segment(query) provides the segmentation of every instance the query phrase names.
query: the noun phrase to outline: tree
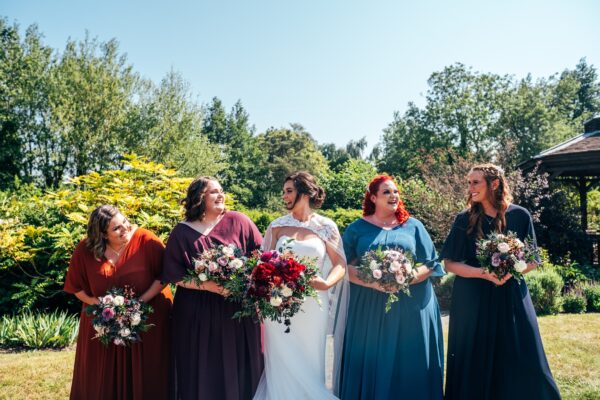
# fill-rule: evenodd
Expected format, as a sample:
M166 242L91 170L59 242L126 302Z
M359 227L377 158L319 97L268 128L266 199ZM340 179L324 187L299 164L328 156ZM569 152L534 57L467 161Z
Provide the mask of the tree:
M319 149L326 159L331 170L338 171L349 159L361 159L363 153L367 146L367 142L365 137L364 137L356 141L352 140L347 143L345 147L338 148L334 143L319 145Z
M377 172L374 166L366 161L352 158L346 161L339 169L322 178L322 183L326 193L326 198L323 207L327 209L338 208L343 208L356 209L361 207L367 185Z

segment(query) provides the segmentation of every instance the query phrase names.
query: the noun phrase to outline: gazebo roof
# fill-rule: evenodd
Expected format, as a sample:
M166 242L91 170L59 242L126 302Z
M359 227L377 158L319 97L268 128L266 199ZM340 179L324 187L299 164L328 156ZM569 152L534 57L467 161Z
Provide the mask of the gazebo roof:
M542 152L528 160L521 163L518 166L521 170L526 171L533 169L538 162L541 162L540 166L540 170L550 173L552 177L596 177L600 176L600 116L595 116L584 122L584 133L568 140Z

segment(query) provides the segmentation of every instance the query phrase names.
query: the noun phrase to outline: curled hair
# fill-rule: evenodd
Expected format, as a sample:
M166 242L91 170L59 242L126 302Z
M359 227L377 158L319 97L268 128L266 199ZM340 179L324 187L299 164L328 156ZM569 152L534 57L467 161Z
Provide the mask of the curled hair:
M297 195L294 204L294 206L302 194L309 197L309 204L312 209L317 209L321 207L325 199L325 191L317 183L315 178L309 173L305 171L298 171L289 175L285 178L284 183L291 180L297 192Z
M215 178L210 176L201 176L194 179L188 187L186 197L179 202L185 207L185 216L187 221L202 220L205 216L206 205L204 200L208 183L212 181L217 182L219 181Z
M363 201L362 207L364 216L374 215L376 207L374 203L371 199L371 195L376 195L382 183L386 181L391 181L395 183L392 177L388 175L376 175L370 182L367 187ZM408 220L410 216L401 198L399 197L398 205L395 211L395 215L397 220L400 224L404 224Z
M117 207L110 205L101 205L92 212L89 219L87 229L86 248L91 252L97 260L100 260L103 256L106 250L107 242L106 236L110 222L116 215L121 214Z
M469 173L476 171L482 172L484 178L487 186L486 197L491 204L497 211L497 215L491 223L492 230L499 233L503 231L506 227L506 220L505 213L512 199L509 187L502 168L490 163L474 165ZM467 202L469 217L467 232L469 234L476 232L477 238L483 238L483 233L482 224L484 217L484 210L482 204L477 202L473 202L469 193ZM498 187L494 190L491 183L496 180L500 181Z

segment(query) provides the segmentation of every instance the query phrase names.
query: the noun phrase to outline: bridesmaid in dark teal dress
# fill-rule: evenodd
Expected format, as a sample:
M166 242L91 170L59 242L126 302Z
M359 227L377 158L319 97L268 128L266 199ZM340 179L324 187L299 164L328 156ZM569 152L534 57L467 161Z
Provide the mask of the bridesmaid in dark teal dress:
M412 253L417 263L424 264L419 267L416 283L410 286L410 297L398 292L399 301L393 303L389 313L384 312L388 295L376 284L367 284L357 279L355 269L349 268L351 285L339 393L342 400L357 399L442 399L443 381L443 338L441 320L438 303L429 276L443 276L442 266L437 262L437 254L429 235L420 221L409 216L402 204L395 183L388 175L376 176L369 185L363 204L363 218L354 221L345 231L343 237L344 247L349 264L356 265L365 252L379 248L396 248Z
M449 400L549 400L560 399L559 391L554 381L545 355L531 298L525 281L518 282L510 277L500 280L495 276L482 270L476 257L476 239L486 236L493 231L506 233L511 230L522 240L529 236L536 240L530 213L523 208L510 203L511 197L502 170L490 163L473 167L468 175L469 187L468 209L458 214L442 251L446 269L457 275L454 283L450 316L445 398ZM537 266L535 262L528 266L525 273Z

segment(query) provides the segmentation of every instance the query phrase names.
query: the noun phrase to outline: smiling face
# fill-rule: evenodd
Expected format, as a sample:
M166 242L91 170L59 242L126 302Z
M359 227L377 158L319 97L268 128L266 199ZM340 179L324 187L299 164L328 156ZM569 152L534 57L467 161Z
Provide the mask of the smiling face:
M205 213L208 214L222 213L225 209L225 195L223 190L220 184L216 181L210 180L206 185L206 190L205 188L204 195Z
M371 195L371 200L375 205L375 210L383 210L391 212L389 213L394 213L398 206L400 199L399 195L399 191L395 183L391 180L386 180L380 184L376 195Z
M476 170L472 170L467 176L468 187L468 191L469 197L472 202L486 204L491 204L490 197L490 188L486 180L482 171ZM492 190L495 190L498 186L499 182L497 179L492 181Z
M284 182L282 197L282 199L287 210L292 210L296 204L296 200L298 192L297 191L292 180L288 180Z
M118 248L123 246L129 241L131 230L131 226L128 220L121 214L117 213L111 220L105 234L108 244L114 248Z

